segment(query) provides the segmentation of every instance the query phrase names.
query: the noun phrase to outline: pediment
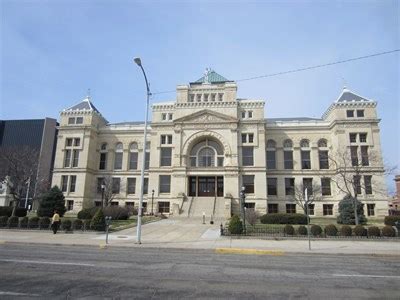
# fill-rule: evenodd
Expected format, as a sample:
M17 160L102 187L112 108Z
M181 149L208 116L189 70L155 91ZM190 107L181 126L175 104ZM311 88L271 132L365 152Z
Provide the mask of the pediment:
M223 114L209 110L204 110L197 112L174 120L175 123L230 123L239 121L236 118Z

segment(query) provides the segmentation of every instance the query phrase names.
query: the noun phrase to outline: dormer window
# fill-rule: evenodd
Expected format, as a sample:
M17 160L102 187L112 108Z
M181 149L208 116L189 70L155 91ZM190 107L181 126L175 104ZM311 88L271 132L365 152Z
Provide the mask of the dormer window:
M242 113L241 114L243 119L246 118L246 111L242 111Z
M69 119L68 117L68 124L71 125L75 124L75 118L74 117L70 117Z
M223 101L223 93L219 93L218 96L218 101Z
M76 120L76 124L83 124L83 117L77 117Z
M195 96L194 94L190 94L189 97L189 102L194 102Z
M211 94L211 102L215 102L216 100L216 94Z
M204 102L208 102L209 96L209 94L204 94Z
M196 97L197 102L201 102L201 94L197 94Z
M168 120L172 120L173 119L173 115L174 114L170 113L168 115Z
M348 118L353 118L354 116L354 110L347 110L346 113Z
M253 112L252 111L248 111L248 118L252 118L253 116Z
M357 113L357 117L364 117L364 110L358 110L356 111Z
M167 118L167 114L166 113L162 113L162 119L164 122Z

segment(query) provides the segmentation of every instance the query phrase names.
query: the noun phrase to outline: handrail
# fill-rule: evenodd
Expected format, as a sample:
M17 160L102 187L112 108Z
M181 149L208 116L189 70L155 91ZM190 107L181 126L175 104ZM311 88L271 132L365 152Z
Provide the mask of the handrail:
M188 217L190 217L190 213L191 211L192 205L194 198L194 196L192 196L189 203L188 214L187 218Z
M216 206L216 201L217 197L215 194L214 198L213 211L212 215L212 219L214 219Z

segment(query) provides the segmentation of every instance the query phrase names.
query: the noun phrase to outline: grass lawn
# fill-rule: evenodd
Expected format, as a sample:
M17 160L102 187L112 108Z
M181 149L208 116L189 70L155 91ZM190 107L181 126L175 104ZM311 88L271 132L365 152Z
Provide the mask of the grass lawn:
M135 227L137 223L137 216L134 216L127 220L113 220L111 226L110 231L117 231L133 227ZM143 216L142 219L142 224L145 224L151 222L157 221L161 219L160 217L154 216Z

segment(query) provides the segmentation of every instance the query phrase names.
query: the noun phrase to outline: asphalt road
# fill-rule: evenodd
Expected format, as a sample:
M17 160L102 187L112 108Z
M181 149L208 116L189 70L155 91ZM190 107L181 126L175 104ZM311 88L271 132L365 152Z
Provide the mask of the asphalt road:
M186 299L190 298L203 299L338 299L399 299L400 291L400 257L296 255L275 256L259 255L217 254L213 251L197 250L134 248L114 248L102 249L95 247L4 244L0 246L0 299Z

